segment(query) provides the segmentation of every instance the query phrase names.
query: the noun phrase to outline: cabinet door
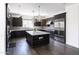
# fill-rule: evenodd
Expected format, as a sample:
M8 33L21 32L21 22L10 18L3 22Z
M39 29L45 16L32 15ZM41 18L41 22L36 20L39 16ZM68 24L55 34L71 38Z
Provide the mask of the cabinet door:
M34 44L38 45L42 45L50 43L49 42L49 35L38 35L40 36L35 36L33 39L33 44L36 45Z
M64 18L66 17L66 13L61 13L63 14L59 14L55 16L55 19Z
M22 19L20 18L13 18L12 21L12 26L22 26Z

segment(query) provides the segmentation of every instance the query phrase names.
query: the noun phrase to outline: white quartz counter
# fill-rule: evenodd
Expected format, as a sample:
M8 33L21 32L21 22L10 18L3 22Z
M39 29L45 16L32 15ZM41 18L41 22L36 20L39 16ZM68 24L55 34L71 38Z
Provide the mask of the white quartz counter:
M10 31L32 31L33 29L33 28L21 27L12 27L11 26Z
M28 33L33 36L38 35L50 34L51 33L40 31L25 31Z

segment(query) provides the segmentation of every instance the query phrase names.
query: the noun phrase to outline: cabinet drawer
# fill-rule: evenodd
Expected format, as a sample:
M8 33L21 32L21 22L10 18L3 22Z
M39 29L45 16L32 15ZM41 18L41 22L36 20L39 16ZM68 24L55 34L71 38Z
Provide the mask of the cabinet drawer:
M33 39L35 41L40 40L44 40L50 36L48 35L42 35L38 36L34 36Z
M35 36L33 39L33 44L36 45L34 44L38 45L41 45L49 43L49 35L45 35L41 36Z

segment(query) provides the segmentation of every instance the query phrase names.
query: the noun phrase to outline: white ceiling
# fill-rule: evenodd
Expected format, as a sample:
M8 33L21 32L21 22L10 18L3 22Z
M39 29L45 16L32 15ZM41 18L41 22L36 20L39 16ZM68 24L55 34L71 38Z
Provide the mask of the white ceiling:
M65 3L9 3L9 6L10 12L15 13L17 13L23 15L33 16L33 8L35 12L34 11L34 15L38 15L38 8L39 10L38 6L40 6L40 14L43 16L51 16L55 14L60 13L65 11Z

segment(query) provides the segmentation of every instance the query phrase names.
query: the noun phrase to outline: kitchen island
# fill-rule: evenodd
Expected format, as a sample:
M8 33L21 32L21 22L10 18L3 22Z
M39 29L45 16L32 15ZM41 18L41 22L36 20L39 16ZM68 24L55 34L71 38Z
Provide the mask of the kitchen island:
M45 45L49 43L49 33L48 32L40 31L26 31L27 35L26 33L26 40L30 46L35 47Z

